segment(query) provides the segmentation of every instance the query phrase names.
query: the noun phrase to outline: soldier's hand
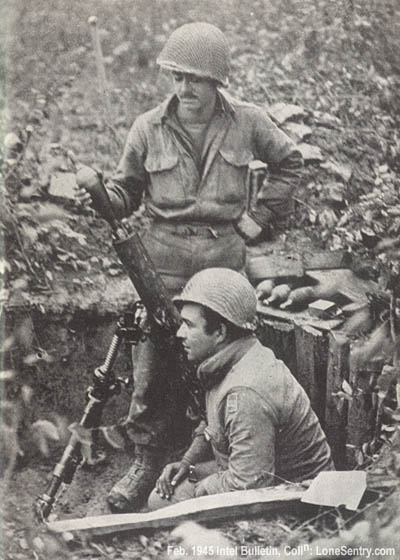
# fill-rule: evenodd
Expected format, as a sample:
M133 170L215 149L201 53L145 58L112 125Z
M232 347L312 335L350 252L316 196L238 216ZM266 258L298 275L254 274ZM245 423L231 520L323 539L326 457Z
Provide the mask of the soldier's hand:
M162 498L169 499L173 495L175 486L184 478L187 476L189 469L189 465L184 462L174 462L166 465L156 483L156 491L160 496Z
M83 205L88 206L86 205L92 206L92 198L90 192L99 182L101 180L97 171L87 166L81 165L78 170L76 174L76 179L75 196L78 201Z
M82 204L84 206L91 206L92 200L90 193L83 187L77 187L79 186L75 187L75 196L76 200Z
M263 228L254 221L252 217L247 214L247 212L244 212L237 223L236 227L238 231L245 241L254 241L259 237L263 230Z

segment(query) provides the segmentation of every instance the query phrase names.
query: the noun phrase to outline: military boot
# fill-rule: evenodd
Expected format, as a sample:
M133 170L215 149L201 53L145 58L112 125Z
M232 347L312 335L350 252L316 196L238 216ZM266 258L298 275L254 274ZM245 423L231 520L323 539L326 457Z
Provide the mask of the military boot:
M107 497L107 501L112 512L117 513L137 512L142 508L154 486L160 470L160 457L154 448L137 445L135 447L135 460L132 466L122 479L119 480L114 486Z

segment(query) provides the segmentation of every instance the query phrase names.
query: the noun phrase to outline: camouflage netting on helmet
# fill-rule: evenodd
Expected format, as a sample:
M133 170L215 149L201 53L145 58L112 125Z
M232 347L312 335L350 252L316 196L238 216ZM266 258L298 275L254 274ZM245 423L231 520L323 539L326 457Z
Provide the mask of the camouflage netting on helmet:
M212 24L197 22L183 25L174 31L169 38L157 59L157 63L163 68L168 70L194 74L201 77L213 79L223 85L227 85L229 72L229 45L222 31Z
M188 282L180 295L173 298L174 302L178 304L191 303L196 303L204 306L214 311L233 324L241 328L249 330L254 330L256 316L257 300L254 289L245 277L241 274L232 270L224 268L209 268L196 273Z

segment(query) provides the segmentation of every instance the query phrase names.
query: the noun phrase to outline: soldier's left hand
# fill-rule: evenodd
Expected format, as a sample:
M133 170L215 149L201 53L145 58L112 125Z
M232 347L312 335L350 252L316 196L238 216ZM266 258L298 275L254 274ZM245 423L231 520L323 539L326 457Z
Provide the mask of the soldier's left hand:
M257 224L251 216L249 216L247 212L244 212L237 223L237 229L240 234L246 241L250 241L254 240L259 237L263 230L261 226Z
M156 482L156 491L160 496L161 498L170 499L170 498L174 492L175 487L183 478L187 476L189 469L189 465L184 462L175 462L166 465L163 470L160 476Z

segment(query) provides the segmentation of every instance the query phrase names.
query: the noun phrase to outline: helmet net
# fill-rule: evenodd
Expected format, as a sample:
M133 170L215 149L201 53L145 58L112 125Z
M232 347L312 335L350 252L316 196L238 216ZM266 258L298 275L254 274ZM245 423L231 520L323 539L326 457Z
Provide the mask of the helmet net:
M225 37L222 31L212 24L201 22L185 24L174 31L169 38L157 59L157 63L164 69L175 71L194 74L198 76L215 80L223 85L227 85L229 70L229 46Z

